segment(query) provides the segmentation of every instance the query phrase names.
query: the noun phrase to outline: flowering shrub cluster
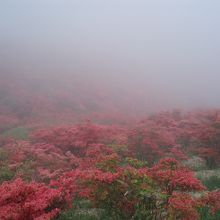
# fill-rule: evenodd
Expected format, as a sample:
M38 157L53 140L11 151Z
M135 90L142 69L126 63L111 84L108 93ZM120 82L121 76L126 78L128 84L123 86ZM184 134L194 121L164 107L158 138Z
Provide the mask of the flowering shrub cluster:
M167 194L172 195L173 191L175 190L179 190L183 192L186 191L200 191L205 190L205 188L198 179L195 178L193 172L189 170L185 167L180 164L181 163L176 160L177 159L167 158L160 161L150 169L152 178L157 182L158 182L160 186Z
M181 219L186 220L199 219L199 216L196 208L199 207L200 203L194 198L191 196L192 195L175 192L169 199L168 203L168 207L170 219Z
M205 159L210 166L218 166L220 152L218 147L220 143L219 137L220 127L219 112L183 114L179 112L155 114L140 123L128 126L98 125L87 121L81 124L50 127L33 130L28 140L1 139L0 164L6 172L12 172L13 175L2 175L5 180L1 180L0 191L0 219L7 220L46 220L58 218L60 212L71 208L72 201L81 199L90 201L93 208L105 209L113 219L176 219L195 220L200 218L198 208L207 207L213 215L220 210L220 195L218 190L209 192L195 176L193 171L183 165L182 161L187 159L191 155L196 155Z
M188 155L197 155L205 159L208 165L212 168L219 165L220 152L219 148L220 138L220 111L192 112L186 114L177 111L160 113L147 118L147 119L134 126L134 128L129 130L128 141L128 146L134 156L138 157L139 159L146 160L150 163L152 163L156 160L164 156L173 157L179 160L183 160L187 159Z
M220 190L218 190L216 191L208 192L206 196L205 195L203 199L202 199L205 204L209 207L212 213L215 213L219 211L220 209Z
M26 183L20 179L17 179L12 182L7 182L3 183L0 187L0 195L1 193L0 202L0 219L5 220L9 220L13 219L20 220L33 220L31 219L40 220L51 219L56 216L57 216L61 209L61 208L65 206L65 201L62 195L62 192L58 189L53 189L43 184L33 182L29 183Z

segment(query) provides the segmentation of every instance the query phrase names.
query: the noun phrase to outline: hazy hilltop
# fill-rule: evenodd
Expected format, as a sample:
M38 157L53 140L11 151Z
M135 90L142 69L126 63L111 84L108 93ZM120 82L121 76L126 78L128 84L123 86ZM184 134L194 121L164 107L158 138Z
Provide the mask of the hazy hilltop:
M80 119L87 118L106 120L115 120L117 119L124 120L128 117L139 117L145 113L150 112L152 106L148 108L142 107L147 103L141 102L140 98L134 93L129 92L122 88L109 85L93 80L89 80L76 75L70 79L68 77L60 78L44 76L35 76L9 74L7 75L1 76L0 87L0 112L1 116L12 116L22 121L37 120L53 120L54 122L57 120L69 120L76 121Z
M166 110L178 109L185 110L192 110L199 107L206 109L209 105L209 99L203 106L198 100L193 103L193 94L186 96L188 99L182 97L178 98L178 93L169 94L163 91L163 88L158 85L153 84L151 79L143 79L143 82L128 81L124 76L124 83L120 78L103 75L99 77L93 75L66 73L30 74L9 73L5 74L1 74L0 89L0 114L2 118L7 117L17 119L20 123L41 122L51 123L62 122L75 122L80 120L89 119L102 122L115 122L120 123L126 121L139 119L145 117L150 113L154 113ZM214 107L218 107L218 103ZM186 88L186 93L189 91Z
M0 65L1 101L0 106L2 114L12 114L16 117L25 118L29 114L35 117L46 118L50 117L55 118L69 114L76 115L101 114L129 116L140 116L150 112L176 108L189 109L200 107L205 108L209 107L213 108L220 107L219 94L219 70L220 40L219 21L219 1L206 2L197 0L193 1L180 1L169 0L165 2L161 0L151 1L113 0L109 3L98 0L81 2L77 0L60 2L52 0L32 2L24 0L18 1L8 1L1 4L0 11L1 16L0 23L1 30L0 43Z

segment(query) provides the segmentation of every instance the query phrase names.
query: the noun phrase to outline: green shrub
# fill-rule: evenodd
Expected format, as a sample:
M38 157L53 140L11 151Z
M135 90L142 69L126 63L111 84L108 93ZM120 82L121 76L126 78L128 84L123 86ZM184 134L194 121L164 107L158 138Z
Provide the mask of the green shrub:
M220 188L220 177L216 175L212 176L210 178L203 180L203 184L210 190L214 190L218 188Z
M2 148L0 148L0 162L1 164L5 162L5 160L6 162L9 156L8 152L4 149Z
M220 212L219 210L216 214L212 215L210 212L209 208L208 207L205 207L201 208L198 210L200 215L200 220L219 220L220 218Z
M1 165L0 170L0 183L2 183L2 182L10 180L14 177L15 173L9 169L7 165Z
M27 128L23 127L16 127L18 128L13 128L6 131L1 135L4 137L12 137L18 140L26 140L28 136L28 132L29 133Z

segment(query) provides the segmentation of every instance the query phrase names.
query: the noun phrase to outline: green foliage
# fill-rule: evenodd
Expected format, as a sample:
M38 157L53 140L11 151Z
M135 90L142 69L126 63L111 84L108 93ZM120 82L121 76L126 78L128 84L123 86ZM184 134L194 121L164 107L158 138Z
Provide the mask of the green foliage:
M164 195L154 192L152 193L140 192L140 197L141 197L135 208L135 212L134 216L133 216L135 220L145 219L146 220L159 219L157 218L162 219L162 214L164 213L164 209L163 204L164 206L164 201L166 201L167 197L164 197Z
M216 214L212 215L210 212L209 208L207 207L203 207L198 210L198 211L200 215L200 220L219 220L220 218L220 212L219 210Z
M161 211L158 205L160 202L158 201L164 201L164 197L163 199L158 192L157 194L154 183L151 178L144 174L140 174L139 170L134 168L125 169L121 175L115 181L110 184L107 184L103 182L96 181L91 185L96 188L93 193L93 198L95 198L93 202L94 206L106 211L113 219L128 219L133 216L137 219L145 219L146 216L154 217ZM134 160L135 162L139 161Z
M0 183L2 183L2 182L10 180L14 177L15 173L9 169L7 165L1 165L0 168Z
M115 152L119 155L123 157L123 156L127 154L128 150L128 146L124 144L119 144L113 143L115 144L108 144L107 146L113 149L114 151Z
M4 162L8 159L8 155L9 156L7 151L4 149L0 148L0 163Z
M75 199L73 203L72 208L62 212L57 219L58 220L112 220L112 219L105 210L101 209L93 209L91 205L90 201L86 200L79 200Z
M8 164L7 166L8 152L5 150L0 148L0 183L4 182L5 181L11 180L14 177L15 173L9 169Z
M33 180L32 179L35 174L35 170L34 165L35 165L34 160L30 159L29 159L27 160L26 160L17 168L16 173L17 174L20 176L22 176L24 180L25 179L27 181Z
M115 158L111 158L104 160L96 163L96 167L104 171L109 172L107 171L111 172L114 172L118 164L118 162L119 161L115 160Z
M18 128L13 128L6 131L1 135L4 137L13 137L14 139L21 140L26 140L28 136L28 134L29 132L27 128L23 127L16 127Z
M133 167L138 169L139 168L146 167L147 166L147 162L146 161L142 161L135 158L132 158L128 157L127 159L126 157L126 162Z
M216 175L214 175L209 178L202 181L205 186L210 190L214 190L218 188L220 188L220 177Z
M57 220L110 220L114 219L107 215L109 214L103 210L89 209L81 210L77 210L71 209L69 210L61 213Z

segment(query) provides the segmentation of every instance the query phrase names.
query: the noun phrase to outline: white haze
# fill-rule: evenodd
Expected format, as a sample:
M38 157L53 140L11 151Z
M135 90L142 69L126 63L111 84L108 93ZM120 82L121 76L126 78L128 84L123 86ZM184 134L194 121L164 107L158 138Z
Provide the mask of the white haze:
M43 81L50 87L56 81L70 84L78 83L78 79L89 84L106 88L110 91L122 91L131 104L139 105L147 109L195 108L200 107L220 107L220 12L220 1L216 0L209 1L201 0L98 0L74 0L70 1L42 0L10 0L0 0L0 77L11 74Z

